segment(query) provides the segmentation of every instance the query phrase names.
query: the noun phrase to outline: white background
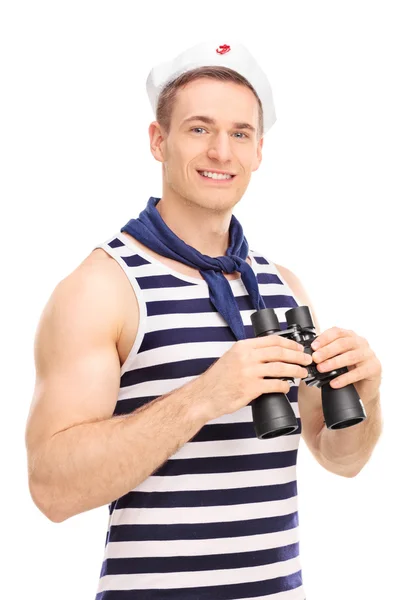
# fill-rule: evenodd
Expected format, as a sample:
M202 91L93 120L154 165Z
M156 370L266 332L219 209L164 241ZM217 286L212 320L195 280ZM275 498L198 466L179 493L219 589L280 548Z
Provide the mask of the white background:
M106 505L55 525L34 506L27 488L24 430L34 385L33 340L40 313L56 284L78 266L96 244L103 241L142 210L150 195L161 197L161 166L149 152L148 124L154 120L144 83L152 66L209 37L219 36L222 44L239 37L267 72L274 93L277 121L265 138L262 164L235 210L252 248L297 273L312 299L322 331L336 325L365 336L384 367L381 394L385 430L368 464L358 476L350 480L329 473L317 463L301 439L298 460L298 479L303 577L307 600L372 600L398 597L399 522L397 497L399 416L398 366L399 236L398 230L400 121L398 2L315 1L177 2L140 4L132 1L13 2L2 2L0 12L0 110L2 278L1 310L2 432L1 438L2 590L9 588L5 598L94 599L103 553L108 515Z

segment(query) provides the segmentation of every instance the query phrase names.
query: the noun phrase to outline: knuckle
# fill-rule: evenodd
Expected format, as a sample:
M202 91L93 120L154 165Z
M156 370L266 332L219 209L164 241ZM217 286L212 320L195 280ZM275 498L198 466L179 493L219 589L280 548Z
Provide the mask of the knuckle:
M263 342L263 346L270 346L275 344L274 339L277 337L274 335L264 335L266 336L262 336Z
M244 339L242 339L235 342L232 347L233 349L234 350L240 353L241 352L242 352L245 347L245 343L243 342L247 341Z
M356 360L357 356L356 355L356 351L351 351L348 353L349 359L350 361L355 360Z
M239 361L245 361L248 351L247 346L241 342L244 340L238 340L240 341L236 342L232 348L233 352L238 356Z
M256 370L253 364L247 363L243 367L241 372L244 379L252 379L257 375L255 375L257 371Z
M351 348L354 342L353 343L353 339L349 337L344 337L346 338L342 338L343 342L343 349L347 349Z

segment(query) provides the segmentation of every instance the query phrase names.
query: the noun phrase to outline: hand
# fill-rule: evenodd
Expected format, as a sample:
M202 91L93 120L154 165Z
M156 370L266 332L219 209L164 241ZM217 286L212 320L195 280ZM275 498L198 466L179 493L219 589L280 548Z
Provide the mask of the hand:
M349 371L331 380L330 384L335 390L349 384L353 383L361 400L366 403L375 400L378 395L381 382L382 368L381 364L364 337L357 335L354 331L341 328L333 327L320 334L310 346L315 350L315 343L318 339L319 345L318 350L312 354L312 359L316 363L318 372L326 372L343 367L347 367Z
M232 413L249 404L252 400L265 393L280 392L287 394L291 387L290 382L280 379L284 377L303 378L308 375L308 370L304 367L313 363L310 355L304 351L304 347L293 340L275 334L240 340L234 343L230 349L226 352L195 380L195 387L198 392L197 396L201 402L201 410L207 421L228 413Z

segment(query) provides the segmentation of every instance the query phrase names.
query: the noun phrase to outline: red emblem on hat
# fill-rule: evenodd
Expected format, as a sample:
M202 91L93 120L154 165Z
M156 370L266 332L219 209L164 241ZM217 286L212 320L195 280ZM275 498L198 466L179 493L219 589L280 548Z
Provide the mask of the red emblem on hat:
M231 47L229 45L225 44L224 45L220 45L218 49L216 49L216 52L220 54L224 54L230 51L231 49Z

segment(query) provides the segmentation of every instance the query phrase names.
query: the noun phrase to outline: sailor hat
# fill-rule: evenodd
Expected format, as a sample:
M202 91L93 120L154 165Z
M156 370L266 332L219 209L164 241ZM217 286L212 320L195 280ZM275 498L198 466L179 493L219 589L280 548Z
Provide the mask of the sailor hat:
M171 60L160 63L151 69L146 82L146 88L154 114L156 114L158 99L161 92L167 85L183 73L202 66L220 66L227 67L237 72L248 80L259 96L263 109L264 135L275 122L276 118L271 86L265 73L245 46L237 41L231 40L230 44L208 41L200 43L189 48Z

